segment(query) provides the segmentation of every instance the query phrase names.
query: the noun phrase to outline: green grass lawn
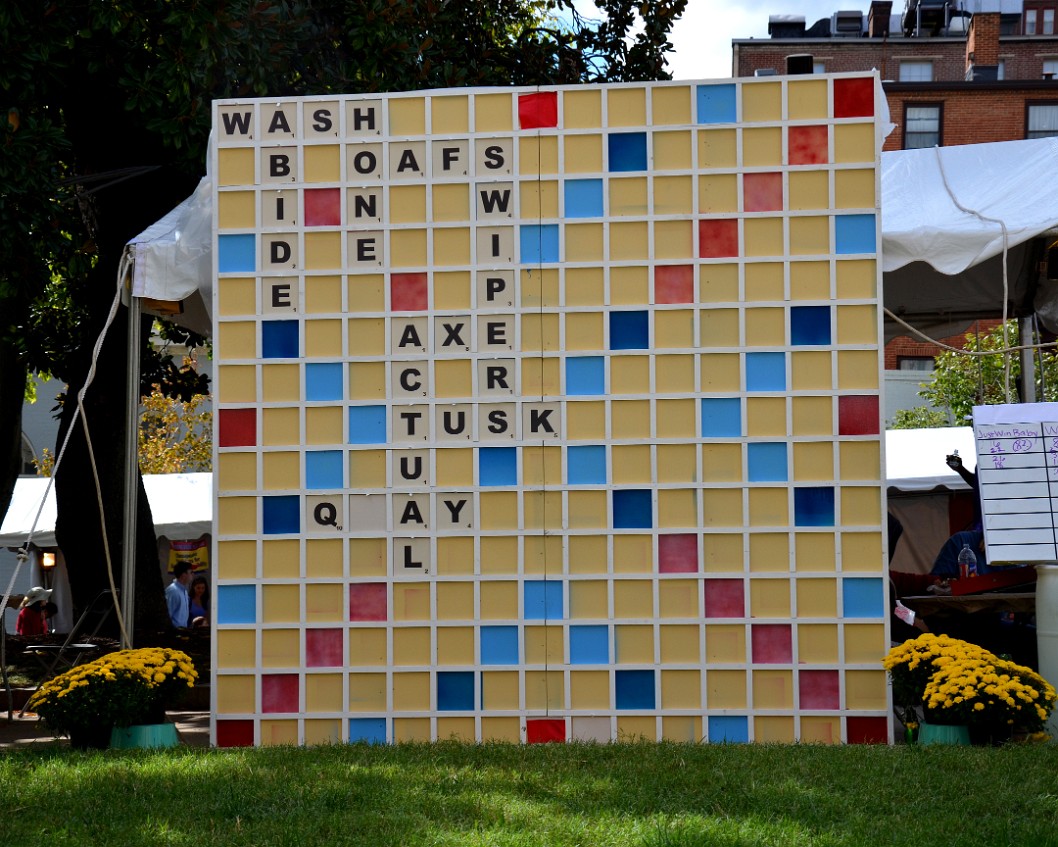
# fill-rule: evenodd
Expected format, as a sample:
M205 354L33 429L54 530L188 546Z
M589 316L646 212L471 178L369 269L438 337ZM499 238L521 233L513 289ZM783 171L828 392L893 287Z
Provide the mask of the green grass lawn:
M7 845L253 845L556 845L674 847L715 847L823 845L1058 845L1058 745L1029 745L998 748L702 745L480 745L439 744L266 749L76 752L60 747L0 754L0 843Z

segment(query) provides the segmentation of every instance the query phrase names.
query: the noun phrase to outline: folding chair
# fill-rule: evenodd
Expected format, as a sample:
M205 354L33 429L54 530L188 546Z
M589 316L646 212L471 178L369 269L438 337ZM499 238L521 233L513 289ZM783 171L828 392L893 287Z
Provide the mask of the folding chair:
M96 636L114 611L115 593L109 590L102 590L86 608L61 644L30 644L25 647L25 651L34 655L45 671L41 679L41 684L55 674L60 666L64 669L74 667L87 656L102 649L101 645L88 641Z

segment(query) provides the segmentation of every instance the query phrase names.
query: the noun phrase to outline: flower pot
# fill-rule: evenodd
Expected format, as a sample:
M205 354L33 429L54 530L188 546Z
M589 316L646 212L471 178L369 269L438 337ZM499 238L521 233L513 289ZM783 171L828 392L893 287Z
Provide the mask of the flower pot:
M940 725L924 722L919 726L918 741L919 745L928 745L932 744L966 746L970 745L970 736L968 727L964 725Z
M146 749L174 747L180 744L175 725L170 723L160 723L113 728L110 738L110 746L116 749L125 749L142 748Z
M108 749L111 741L112 727L108 725L94 726L71 727L69 731L71 748L79 750L89 750L94 749L99 750Z

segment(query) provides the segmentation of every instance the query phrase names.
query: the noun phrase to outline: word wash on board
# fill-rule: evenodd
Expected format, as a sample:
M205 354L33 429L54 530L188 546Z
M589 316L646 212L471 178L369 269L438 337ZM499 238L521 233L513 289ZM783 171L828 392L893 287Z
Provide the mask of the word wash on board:
M973 417L978 473L988 562L1005 564L1058 561L1058 407L1058 403L1036 403L974 407Z

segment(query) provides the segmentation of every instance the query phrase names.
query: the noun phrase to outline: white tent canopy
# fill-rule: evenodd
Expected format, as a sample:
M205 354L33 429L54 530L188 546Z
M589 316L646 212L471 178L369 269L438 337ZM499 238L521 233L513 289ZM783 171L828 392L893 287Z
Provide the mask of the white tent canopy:
M904 430L887 430L886 435L886 484L890 491L910 492L925 492L937 489L970 490L966 482L945 464L945 457L957 451L967 469L972 471L977 466L972 427L951 427L947 428Z

